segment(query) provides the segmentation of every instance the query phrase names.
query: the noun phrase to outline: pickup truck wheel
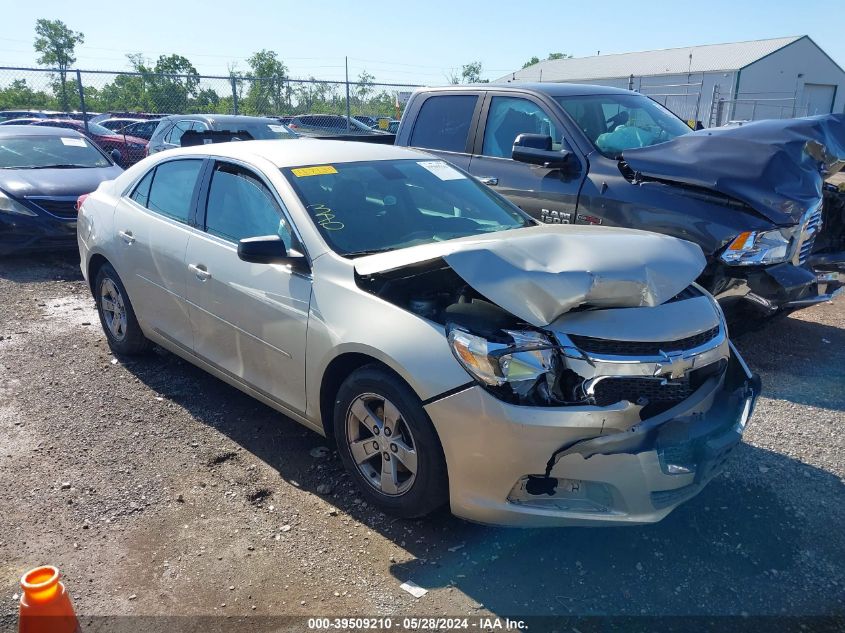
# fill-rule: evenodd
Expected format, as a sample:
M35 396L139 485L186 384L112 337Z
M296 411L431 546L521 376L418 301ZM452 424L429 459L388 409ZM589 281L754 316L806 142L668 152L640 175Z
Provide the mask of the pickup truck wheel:
M109 264L104 264L99 270L94 283L94 298L101 323L111 349L118 354L135 355L148 351L152 345L142 332L125 288L113 267Z
M335 405L334 418L335 437L342 460L366 499L386 512L407 518L424 516L443 505L448 500L448 481L445 461L440 443L432 424L419 399L409 386L394 375L376 366L367 366L354 371L340 387Z

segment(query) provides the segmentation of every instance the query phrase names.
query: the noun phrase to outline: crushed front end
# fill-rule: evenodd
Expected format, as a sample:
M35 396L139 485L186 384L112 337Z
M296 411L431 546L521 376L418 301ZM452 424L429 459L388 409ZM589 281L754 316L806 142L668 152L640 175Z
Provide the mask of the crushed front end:
M730 451L739 443L761 386L728 340L724 318L713 298L694 285L660 306L570 311L544 328L519 329L515 324L496 323L487 307L484 319L465 308L447 316L450 342L457 359L476 377L478 384L428 404L427 410L442 440L449 470L452 512L469 520L519 526L570 525L617 525L659 521L680 503L695 495L721 468ZM477 330L481 322L489 325L485 333Z

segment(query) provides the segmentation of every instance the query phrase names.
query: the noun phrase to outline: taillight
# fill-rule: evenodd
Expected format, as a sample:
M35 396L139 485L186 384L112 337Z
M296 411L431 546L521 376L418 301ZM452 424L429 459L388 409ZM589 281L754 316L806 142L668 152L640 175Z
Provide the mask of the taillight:
M78 197L75 207L75 208L78 212L87 198L90 194L83 194Z

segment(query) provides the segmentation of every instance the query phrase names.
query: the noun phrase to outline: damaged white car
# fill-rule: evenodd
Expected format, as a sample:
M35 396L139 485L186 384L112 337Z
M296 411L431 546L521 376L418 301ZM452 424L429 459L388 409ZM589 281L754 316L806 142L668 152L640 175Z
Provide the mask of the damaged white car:
M102 186L81 203L77 230L84 274L90 284L109 343L116 353L140 353L156 343L318 432L334 438L344 463L368 501L399 516L421 516L448 502L456 515L476 521L512 525L604 525L655 522L703 488L741 439L760 385L729 342L723 315L711 295L693 283L706 262L698 246L672 237L634 230L584 226L541 225L463 172L422 152L381 145L304 139L203 145L154 155Z

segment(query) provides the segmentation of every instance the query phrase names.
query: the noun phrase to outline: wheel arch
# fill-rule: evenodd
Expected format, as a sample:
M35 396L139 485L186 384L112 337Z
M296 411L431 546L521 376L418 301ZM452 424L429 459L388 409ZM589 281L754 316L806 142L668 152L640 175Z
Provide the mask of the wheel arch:
M402 376L385 362L373 356L363 352L344 352L333 358L328 364L323 372L319 395L319 414L325 435L329 439L334 438L334 407L339 388L346 378L359 368L370 365L376 366L393 375L406 384L415 393L413 386Z
M93 295L95 291L94 285L96 281L96 277L102 267L106 264L112 265L107 258L100 253L95 253L91 255L87 264L87 279L89 287Z

